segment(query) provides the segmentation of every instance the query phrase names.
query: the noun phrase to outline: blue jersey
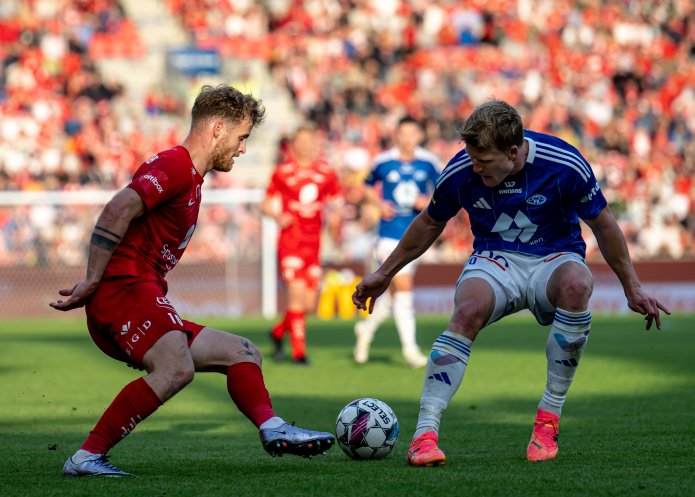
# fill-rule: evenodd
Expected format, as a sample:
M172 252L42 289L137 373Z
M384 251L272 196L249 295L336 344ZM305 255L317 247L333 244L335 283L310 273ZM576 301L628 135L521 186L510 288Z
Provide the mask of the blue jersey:
M413 162L400 160L398 149L394 148L381 153L376 157L374 166L365 181L366 185L374 186L380 182L383 200L393 203L397 214L390 220L382 219L379 226L379 236L389 238L400 239L413 219L417 216L418 212L414 207L417 197L424 194L430 195L439 176L439 162L435 155L418 146L415 151Z
M580 219L594 219L607 204L589 164L575 148L563 140L546 134L525 130L525 138L529 145L528 157L522 170L506 179L497 187L486 187L479 175L473 172L471 159L465 149L454 156L442 172L427 211L433 219L441 221L450 219L462 208L468 212L474 237L474 251L505 250L543 256L557 252L573 252L585 257L586 246L581 236Z

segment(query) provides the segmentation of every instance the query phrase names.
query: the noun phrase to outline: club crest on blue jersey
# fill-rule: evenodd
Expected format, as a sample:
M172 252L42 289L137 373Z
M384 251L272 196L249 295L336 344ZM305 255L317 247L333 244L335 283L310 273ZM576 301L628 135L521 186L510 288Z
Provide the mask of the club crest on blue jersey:
M537 206L541 205L545 203L547 199L544 195L539 194L535 194L530 197L526 200L526 203Z

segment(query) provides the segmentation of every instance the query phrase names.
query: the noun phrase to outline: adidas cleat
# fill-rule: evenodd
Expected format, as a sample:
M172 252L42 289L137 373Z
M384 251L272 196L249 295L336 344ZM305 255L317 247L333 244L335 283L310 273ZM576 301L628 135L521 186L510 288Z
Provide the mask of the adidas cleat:
M436 432L432 431L423 434L415 439L411 442L407 456L408 464L414 466L424 466L431 467L445 464L446 458L445 454L438 446L438 436Z
M73 456L66 461L63 468L63 475L68 476L93 476L116 477L129 477L135 475L123 471L108 462L108 458L106 454L96 454L76 464Z
M259 433L262 445L267 452L273 456L281 456L285 454L290 454L305 457L311 457L317 455L323 454L333 446L335 442L334 436L331 433L308 430L300 428L288 423L286 423L276 428L271 428L260 430Z
M532 436L527 448L527 461L542 461L551 460L555 458L558 452L558 438L559 416L544 410L538 409L533 428Z

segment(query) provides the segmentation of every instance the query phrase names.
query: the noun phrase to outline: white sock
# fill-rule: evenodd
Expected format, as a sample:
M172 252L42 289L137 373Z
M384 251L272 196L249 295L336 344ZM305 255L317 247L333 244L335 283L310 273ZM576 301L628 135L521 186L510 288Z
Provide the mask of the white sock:
M83 449L79 449L72 457L73 463L79 464L85 461L95 458L95 456L99 456L102 454L95 454Z
M416 324L413 305L413 292L399 291L394 293L393 300L393 313L396 326L401 343L403 354L419 351L416 341Z
M547 342L546 352L547 360L547 382L546 387L538 407L544 410L560 415L582 353L586 345L591 324L591 314L588 310L580 312L572 312L557 308L554 321L551 328Z
M260 425L259 430L268 429L273 429L277 428L286 423L283 419L283 418L276 416L274 416L269 419Z
M458 389L463 378L468 361L472 341L460 335L446 330L435 341L426 367L424 383L420 403L420 410L414 438L419 436L428 431L439 432L440 419L450 400Z
M386 292L377 300L372 313L368 315L365 319L359 322L362 332L371 339L381 324L390 316L392 303L391 298L388 292Z

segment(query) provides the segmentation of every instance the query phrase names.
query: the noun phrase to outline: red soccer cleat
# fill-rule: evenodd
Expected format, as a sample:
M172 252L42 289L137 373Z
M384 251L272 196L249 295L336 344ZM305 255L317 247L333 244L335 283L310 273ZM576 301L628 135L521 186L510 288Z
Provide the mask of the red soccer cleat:
M551 460L555 458L558 452L558 429L560 417L553 413L540 409L538 409L534 424L532 436L527 448L527 461L542 461Z
M438 446L438 437L437 432L431 431L423 434L416 438L411 442L407 457L408 464L415 466L424 466L431 467L445 464L446 458L445 454Z

